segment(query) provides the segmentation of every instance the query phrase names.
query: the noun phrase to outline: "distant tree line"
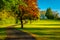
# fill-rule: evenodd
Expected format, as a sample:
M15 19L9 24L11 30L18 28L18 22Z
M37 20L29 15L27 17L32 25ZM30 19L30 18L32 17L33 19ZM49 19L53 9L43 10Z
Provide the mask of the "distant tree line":
M42 11L41 14L40 19L42 16L42 19L60 19L59 15L58 17L59 13L58 12L52 11L52 9L51 8L47 8L47 10L46 11Z

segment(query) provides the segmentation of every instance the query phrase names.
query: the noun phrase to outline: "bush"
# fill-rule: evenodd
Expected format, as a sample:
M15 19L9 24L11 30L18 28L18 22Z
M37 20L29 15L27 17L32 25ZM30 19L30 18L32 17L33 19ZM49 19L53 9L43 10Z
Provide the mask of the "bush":
M0 25L7 24L14 24L15 22L15 16L14 18L11 14L10 16L11 13L4 10L0 12Z

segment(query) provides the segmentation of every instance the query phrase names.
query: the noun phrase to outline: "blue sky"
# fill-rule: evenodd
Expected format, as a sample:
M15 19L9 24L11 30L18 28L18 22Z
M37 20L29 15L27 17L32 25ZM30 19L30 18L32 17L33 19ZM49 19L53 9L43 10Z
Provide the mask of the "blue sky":
M50 7L53 11L58 11L60 14L60 0L38 0L37 2L38 6L40 9L41 10L45 10Z

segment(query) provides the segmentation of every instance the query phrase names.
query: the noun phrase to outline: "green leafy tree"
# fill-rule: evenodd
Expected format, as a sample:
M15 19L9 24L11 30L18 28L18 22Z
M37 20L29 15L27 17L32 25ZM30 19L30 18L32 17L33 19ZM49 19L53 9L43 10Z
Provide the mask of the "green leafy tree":
M24 0L1 0L0 3L0 10L2 7L3 11L4 9L9 12L13 12L15 13L13 14L17 17L15 18L18 19L21 21L21 28L23 28L23 22L22 19L23 21L22 17L24 13L22 12L25 11L21 9L23 8L19 7L22 5L22 7L26 7L26 4L22 1ZM12 14L14 13L10 13ZM16 16L16 15L17 15L18 16ZM18 20L16 20L16 21L17 21Z
M52 12L51 8L48 8L46 11L46 12L45 16L49 19L54 19L54 16Z
M0 0L0 11L3 9L5 4L4 4L3 0Z

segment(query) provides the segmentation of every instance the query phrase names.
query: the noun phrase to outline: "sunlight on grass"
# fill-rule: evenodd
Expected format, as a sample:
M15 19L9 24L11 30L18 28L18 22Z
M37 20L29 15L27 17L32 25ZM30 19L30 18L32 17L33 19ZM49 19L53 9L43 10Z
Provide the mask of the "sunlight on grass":
M4 28L15 24L2 24L4 25L0 25L0 28Z
M29 20L28 23L24 24L24 28L42 28L40 27L45 28L43 27L47 28L45 27L50 28L60 28L60 21L56 20L35 20L37 21L32 21L31 25ZM8 24L4 25L0 25L0 29L1 28L13 25L14 24ZM16 25L18 26L14 26L20 28L22 26L20 25Z
M37 21L33 21L32 24L60 24L60 21L56 20L35 20ZM28 22L28 24L29 24L29 23Z
M60 28L26 28L22 29L18 28L17 30L24 30L24 31L29 33L30 34L34 34L34 35L36 38L38 40L42 39L43 40L43 39L46 40L51 40L60 39Z
M25 23L24 28L60 28L60 25L45 25L43 24L44 25L39 24L41 25L36 24L38 25L34 24L26 24ZM21 25L16 25L18 26L14 26L17 28L21 28Z

